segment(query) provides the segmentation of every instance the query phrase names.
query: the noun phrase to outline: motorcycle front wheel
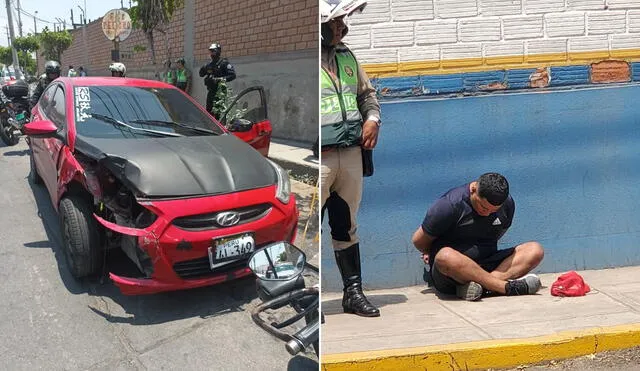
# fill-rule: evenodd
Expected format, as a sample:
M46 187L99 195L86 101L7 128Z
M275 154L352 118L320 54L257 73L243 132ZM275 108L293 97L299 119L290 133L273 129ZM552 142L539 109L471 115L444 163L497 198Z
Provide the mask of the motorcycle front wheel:
M4 143L8 146L13 146L17 144L19 140L19 135L14 134L14 128L7 122L6 118L0 119L0 137Z

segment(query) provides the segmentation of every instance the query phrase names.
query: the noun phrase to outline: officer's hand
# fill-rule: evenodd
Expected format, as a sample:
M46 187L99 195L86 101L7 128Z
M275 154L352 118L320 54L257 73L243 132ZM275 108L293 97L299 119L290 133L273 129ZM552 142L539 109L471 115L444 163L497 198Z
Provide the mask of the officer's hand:
M422 255L422 259L425 264L429 264L429 254L423 253Z
M376 122L371 120L367 120L363 125L362 146L366 149L372 149L376 147L379 128Z

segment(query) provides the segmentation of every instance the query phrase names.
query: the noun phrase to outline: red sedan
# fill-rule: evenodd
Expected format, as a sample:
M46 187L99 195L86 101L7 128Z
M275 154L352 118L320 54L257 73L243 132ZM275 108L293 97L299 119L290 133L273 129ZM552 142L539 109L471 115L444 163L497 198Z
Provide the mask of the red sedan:
M246 266L247 258L256 248L275 241L295 239L298 215L287 172L229 132L188 96L172 86L159 82L126 78L94 78L72 79L62 77L47 86L32 114L32 122L25 126L31 153L31 179L36 183L44 183L59 215L65 256L70 272L77 278L99 273L103 268L106 251L121 248L138 268L139 274L126 277L110 273L110 277L124 294L144 294L206 286L252 274ZM246 133L251 121L235 117L232 121ZM259 116L259 110L253 110L253 116Z

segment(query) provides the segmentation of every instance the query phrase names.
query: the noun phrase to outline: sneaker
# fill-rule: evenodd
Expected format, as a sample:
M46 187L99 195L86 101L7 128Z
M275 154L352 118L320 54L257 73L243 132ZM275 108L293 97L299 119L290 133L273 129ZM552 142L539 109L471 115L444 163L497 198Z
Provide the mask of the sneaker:
M482 294L483 294L484 290L480 284L476 282L472 281L468 283L463 285L456 285L456 295L460 298L469 301L475 301L481 298Z
M506 293L507 296L526 295L530 295L534 294L539 291L541 287L541 283L539 277L534 274L528 274L518 279L508 281L505 287Z

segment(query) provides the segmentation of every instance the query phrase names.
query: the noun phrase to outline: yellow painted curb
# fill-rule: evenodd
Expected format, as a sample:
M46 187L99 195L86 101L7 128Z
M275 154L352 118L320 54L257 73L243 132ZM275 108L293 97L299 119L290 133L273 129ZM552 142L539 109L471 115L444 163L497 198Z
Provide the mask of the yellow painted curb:
M622 50L562 53L542 54L523 56L504 56L480 58L432 60L392 63L372 64L362 64L369 77L384 78L423 75L435 75L494 71L498 69L520 69L549 67L570 66L578 64L588 64L610 59L623 60L627 62L640 62L640 49L620 49Z
M598 352L628 348L640 345L640 324L561 332L556 334L523 339L503 340L494 340L389 350L321 355L322 371L343 370L347 371L366 370L378 371L395 370L463 371L484 370L491 368L506 368L552 360L573 358Z

